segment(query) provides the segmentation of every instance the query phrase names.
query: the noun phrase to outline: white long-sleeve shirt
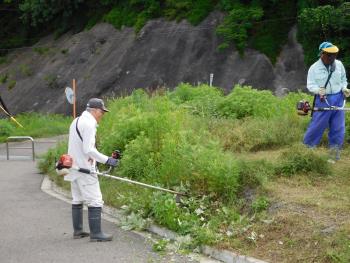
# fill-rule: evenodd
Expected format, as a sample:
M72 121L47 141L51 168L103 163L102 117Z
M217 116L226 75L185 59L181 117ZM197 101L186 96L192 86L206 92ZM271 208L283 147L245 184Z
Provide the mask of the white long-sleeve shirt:
M92 171L96 170L96 162L105 163L107 162L108 158L107 156L101 153L96 149L95 142L96 130L98 125L94 117L88 111L84 111L81 116L75 119L70 126L69 132L68 153L73 159L73 166L76 167L88 169ZM69 174L65 176L65 181L73 181L85 174L72 170ZM78 121L78 129L83 140L81 140L77 132L76 127L77 119Z
M329 73L330 67L327 68L324 64L321 59L317 60L309 69L307 77L307 89L314 94L318 94L320 88L324 86L328 77ZM341 61L335 59L335 70L332 74L326 88L326 94L335 94L341 91L348 86L345 69Z

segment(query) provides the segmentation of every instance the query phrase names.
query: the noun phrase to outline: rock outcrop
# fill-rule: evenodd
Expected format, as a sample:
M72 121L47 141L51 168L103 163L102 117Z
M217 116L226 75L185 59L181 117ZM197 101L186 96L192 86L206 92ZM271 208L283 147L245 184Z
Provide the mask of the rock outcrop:
M0 76L7 76L7 82L0 85L0 93L13 113L28 111L50 112L71 114L71 107L65 98L64 90L66 86L70 86L73 78L77 80L77 90L78 112L84 109L86 101L91 97L105 97L125 95L130 94L134 89L141 88L153 90L161 87L172 88L185 81L192 84L209 83L210 73L214 74L213 85L221 88L228 92L238 83L252 86L259 89L268 89L274 91L277 95L281 95L290 90L302 89L305 84L306 70L303 61L303 52L301 46L295 41L295 29L291 30L289 42L283 48L275 67L265 55L251 49L246 49L243 58L233 47L223 51L217 51L220 41L215 33L215 27L222 19L222 14L214 12L198 26L193 26L186 21L177 22L160 19L149 21L143 29L137 35L132 28L117 30L111 25L103 23L97 25L89 31L84 31L74 35L67 34L55 40L52 36L43 39L32 48L19 49L9 55L10 63L0 65ZM9 90L9 83L14 84L14 80L17 84Z

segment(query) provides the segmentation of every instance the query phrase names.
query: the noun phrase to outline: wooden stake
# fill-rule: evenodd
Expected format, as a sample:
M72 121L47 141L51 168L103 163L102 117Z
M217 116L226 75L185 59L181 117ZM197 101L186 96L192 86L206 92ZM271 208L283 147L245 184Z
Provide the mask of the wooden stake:
M72 84L73 88L73 117L75 120L76 116L76 82L74 78L73 81L73 86Z

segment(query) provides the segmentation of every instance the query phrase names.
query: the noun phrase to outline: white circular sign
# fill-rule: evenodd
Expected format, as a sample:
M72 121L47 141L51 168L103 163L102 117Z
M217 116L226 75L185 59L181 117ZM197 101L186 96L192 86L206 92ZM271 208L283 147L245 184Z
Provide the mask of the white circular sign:
M66 97L69 103L72 104L74 103L74 94L73 90L69 87L66 87L65 90Z

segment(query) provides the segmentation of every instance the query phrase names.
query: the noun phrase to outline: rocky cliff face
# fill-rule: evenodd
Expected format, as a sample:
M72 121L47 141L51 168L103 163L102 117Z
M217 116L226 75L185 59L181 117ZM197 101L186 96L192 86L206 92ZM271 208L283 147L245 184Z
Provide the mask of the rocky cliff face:
M215 26L222 20L222 15L218 13L213 13L196 28L185 21L179 23L166 21L162 19L150 21L137 36L132 29L128 28L118 31L108 24L98 24L89 31L85 31L75 35L67 34L56 40L52 36L42 40L32 49L20 49L9 55L11 63L0 65L0 76L8 75L7 83L0 85L0 93L13 113L28 111L53 112L71 114L71 108L65 98L64 90L66 86L70 86L73 78L77 81L78 112L84 109L87 100L91 97L104 97L124 95L137 88L155 89L159 87L174 88L179 82L187 82L195 85L201 83L209 83L210 73L214 74L213 85L228 91L237 83L249 85L259 89L270 89L280 96L289 90L302 89L305 84L306 70L303 61L303 51L295 39L295 28L291 31L289 41L283 49L274 67L266 56L254 50L247 49L243 58L232 48L221 52L217 50L219 40L215 33ZM11 90L7 89L11 80L15 80L16 84Z

